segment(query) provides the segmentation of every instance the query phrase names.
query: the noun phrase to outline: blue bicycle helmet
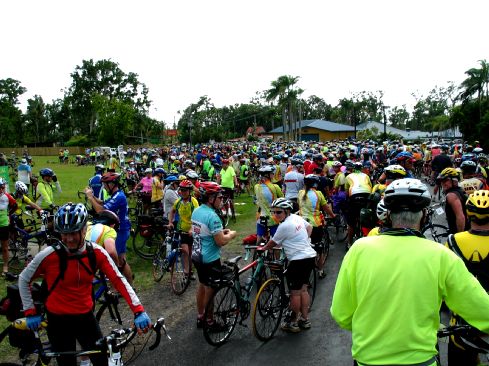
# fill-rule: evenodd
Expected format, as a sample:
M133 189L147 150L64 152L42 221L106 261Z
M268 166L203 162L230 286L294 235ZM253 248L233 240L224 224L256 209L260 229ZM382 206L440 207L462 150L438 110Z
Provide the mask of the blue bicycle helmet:
M88 213L86 208L83 204L79 203L75 204L70 202L59 208L55 215L54 220L54 225L55 231L63 234L77 232L83 229L87 222L88 218Z
M50 177L54 176L54 171L52 169L48 168L44 168L40 170L40 176L42 177L46 176L50 176Z
M179 181L178 177L174 175L171 175L167 177L163 180L167 183L177 182Z

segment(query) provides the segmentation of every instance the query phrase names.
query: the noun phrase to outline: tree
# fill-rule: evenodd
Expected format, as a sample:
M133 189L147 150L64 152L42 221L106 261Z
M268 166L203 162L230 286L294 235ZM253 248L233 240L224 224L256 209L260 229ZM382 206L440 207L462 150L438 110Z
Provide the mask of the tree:
M23 143L23 116L21 111L18 107L19 101L19 97L27 91L27 89L22 87L20 81L10 78L5 79L0 79L0 144L3 146L14 146Z
M48 142L52 142L53 140L49 135L51 131L46 111L46 106L41 96L35 95L33 98L28 100L27 110L25 116L25 142L35 144L35 146L44 144Z
M485 94L486 98L489 97L489 65L486 60L479 60L481 68L472 68L466 71L465 73L468 77L462 82L461 87L461 93L459 94L459 98L463 103L467 103L476 93L479 106L479 121L483 120L482 119L482 100Z
M97 116L93 103L95 95L103 96L109 99L116 99L125 105L129 105L133 108L135 112L146 114L151 104L148 98L148 90L146 86L138 80L137 74L130 72L126 73L120 69L118 64L110 60L100 60L95 62L91 59L83 61L81 66L76 66L75 71L71 73L72 83L65 96L70 106L72 118L77 126L80 126L80 132L83 134L90 134L95 135Z
M271 82L271 88L265 91L266 99L267 102L272 102L277 101L277 105L281 108L282 114L283 136L284 140L297 140L297 129L293 128L297 119L297 100L299 96L304 91L294 85L300 80L298 76L294 77L289 75L283 75L276 80ZM288 124L288 130L286 127Z

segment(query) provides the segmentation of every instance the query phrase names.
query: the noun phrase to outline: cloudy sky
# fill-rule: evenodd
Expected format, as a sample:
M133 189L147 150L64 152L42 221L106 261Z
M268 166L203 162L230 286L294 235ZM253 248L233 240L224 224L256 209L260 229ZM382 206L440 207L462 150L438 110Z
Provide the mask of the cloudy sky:
M23 102L37 93L47 102L63 96L62 90L70 85L70 73L85 59L112 59L126 72L135 72L148 87L153 105L150 115L171 125L178 112L203 95L208 95L216 106L247 102L259 91L269 88L271 81L284 74L300 77L299 86L305 90L304 97L315 94L335 106L339 98L351 96L352 92L383 90L385 105L413 104L412 92L426 95L434 86L443 86L450 80L460 84L467 69L478 66L478 59L489 59L487 16L489 12L489 1L388 0L384 1L358 0L345 1L233 0L140 1L112 0L18 0L0 2L2 40L0 60L0 79L10 77L18 80L28 89Z

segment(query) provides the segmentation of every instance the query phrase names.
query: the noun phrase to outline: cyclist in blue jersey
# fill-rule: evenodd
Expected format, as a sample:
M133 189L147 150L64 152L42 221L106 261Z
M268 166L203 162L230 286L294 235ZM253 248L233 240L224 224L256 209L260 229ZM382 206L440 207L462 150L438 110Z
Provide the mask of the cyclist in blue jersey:
M118 217L120 221L120 225L117 231L116 247L119 260L119 269L127 279L132 279L133 277L131 269L126 259L126 243L129 238L131 226L128 215L128 206L127 199L123 191L119 189L120 173L107 172L101 178L105 190L108 192L109 196L107 200L103 202L95 197L93 192L89 187L85 191L88 199L97 213L107 210L114 212Z
M212 281L219 278L219 271L221 267L220 256L221 258L221 248L227 244L236 237L236 231L232 231L228 229L224 229L221 221L215 210L220 208L222 204L222 189L216 182L201 182L200 189L202 205L195 209L191 215L193 244L192 247L192 260L197 270L199 280L199 284L196 295L198 316L197 317L197 327L201 328L203 324L205 308L214 291L211 285ZM212 323L213 319L207 319L208 323Z
M102 176L104 173L105 169L104 165L100 164L99 164L95 166L95 175L89 179L88 184L91 189L92 189L94 196L100 200L103 200L103 191Z

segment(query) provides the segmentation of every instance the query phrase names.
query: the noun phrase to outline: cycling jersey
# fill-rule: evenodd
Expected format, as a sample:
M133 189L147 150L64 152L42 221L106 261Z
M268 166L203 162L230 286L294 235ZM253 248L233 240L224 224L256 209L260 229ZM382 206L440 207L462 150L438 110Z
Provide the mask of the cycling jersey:
M177 230L185 232L189 232L192 224L191 219L192 213L199 205L197 199L191 196L189 201L185 201L181 198L177 199L173 204L173 208L178 216L179 217L177 225Z
M202 263L209 263L220 259L221 255L221 248L215 243L214 236L218 233L223 230L222 221L213 209L205 204L195 209L191 217L193 243L192 248L192 260Z
M220 182L221 187L226 188L234 189L234 177L237 175L232 167L227 167L227 169L222 168L219 174L221 178L221 184Z
M334 187L335 189L339 189L343 186L345 185L346 179L345 174L341 171L335 174L333 181Z
M140 183L142 186L141 192L146 193L152 193L152 184L153 180L152 177L146 177L146 176L141 179Z
M305 221L302 217L291 213L282 223L280 223L276 231L271 240L272 240L283 248L286 256L289 261L297 260L316 257L316 252L311 245L310 239L307 233L306 228L311 225Z
M296 199L300 190L304 188L304 175L296 170L294 169L284 175L284 180L285 194L285 198L290 199Z
M103 185L101 180L102 176L101 174L96 174L96 175L89 179L88 184L91 189L92 189L94 197L99 198L97 199L103 200Z
M471 178L465 179L460 182L459 185L465 192L467 196L478 190L484 189L484 184L480 179L473 177Z
M87 255L86 244L81 248L81 254L72 255L67 252L67 266L64 274L46 300L45 305L48 312L60 315L72 315L85 314L93 310L92 287L93 273L89 273L90 265ZM58 276L60 269L60 256L51 245L39 252L19 276L19 289L25 314L27 316L37 314L30 290L30 283L36 278L43 276L49 290L51 289ZM145 311L134 291L120 272L105 250L97 244L92 244L96 261L96 268L101 270L109 279L116 289L125 299L134 313Z
M276 184L281 182L282 180L282 173L281 168L279 164L276 164L275 167L275 171L273 175L272 182L272 183Z
M16 196L15 200L17 205L17 209L15 210L14 214L18 216L22 215L22 214L25 209L25 207L30 205L33 203L26 195L22 195L22 196L18 198Z
M8 193L4 192L4 193L0 195L0 227L5 227L9 225L9 209L14 207L17 205L15 199Z
M256 200L256 205L258 206L257 219L259 219L259 216L265 216L269 218L271 217L270 206L273 201L278 198L283 197L283 194L280 188L268 180L263 183L259 183L255 185L254 189ZM268 226L272 226L278 223L269 219Z
M248 180L249 172L249 167L245 164L240 166L240 170L239 179L243 181L244 181Z
M49 209L54 203L54 190L51 184L44 181L40 181L37 186L37 197L36 204L44 209ZM58 192L62 192L60 187L59 182L56 182L56 187Z
M127 199L123 191L119 190L113 194L108 200L104 202L104 208L113 212L119 217L120 223L118 232L127 231L125 230L130 230L131 226L128 215L128 208Z
M351 196L358 194L371 193L372 188L371 183L369 176L363 173L359 172L349 174L346 178L345 183L345 189L349 194Z
M300 190L298 197L298 203L300 210L300 216L303 218L314 227L321 226L322 222L321 217L321 208L327 204L327 203L322 192L315 189L316 188L312 188L308 190Z
M105 240L110 239L117 239L117 234L115 230L109 226L99 223L94 225L92 224L88 224L87 231L84 239L104 247Z
M152 180L152 191L151 202L158 202L162 200L164 195L162 184L159 177L155 176Z
M380 227L373 227L375 228L371 229L367 236L376 236L380 234Z
M426 239L411 235L393 237L383 232L381 235L362 238L356 241L343 259L332 300L331 313L336 322L343 328L352 331L352 357L362 364L399 365L425 362L437 354L437 331L440 323L439 310L442 300L446 302L449 308L463 315L470 324L485 332L489 332L489 318L485 309L489 308L489 296L473 276L469 273L460 259L445 247ZM422 301L413 301L409 299L422 299Z

